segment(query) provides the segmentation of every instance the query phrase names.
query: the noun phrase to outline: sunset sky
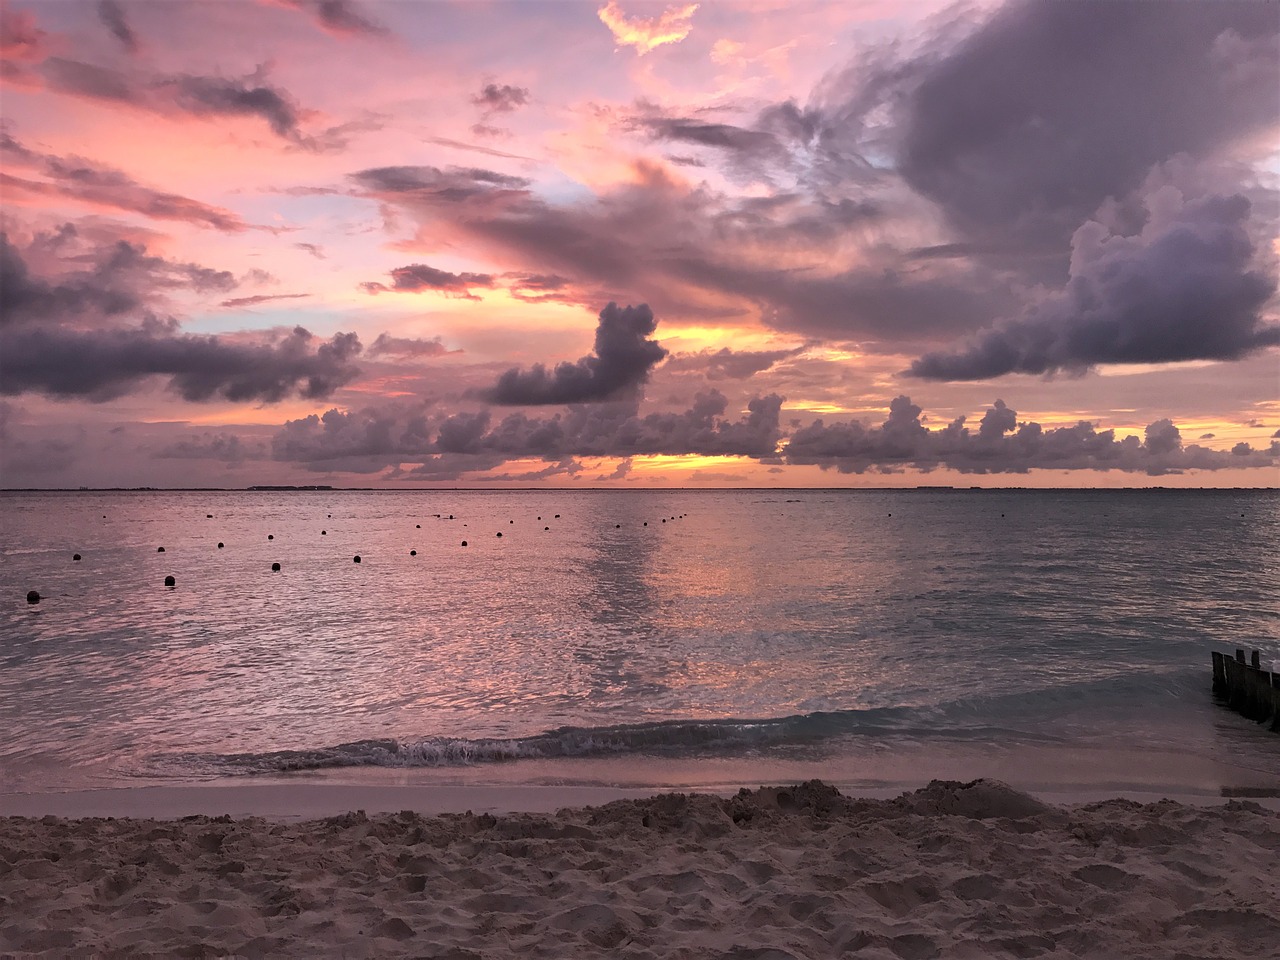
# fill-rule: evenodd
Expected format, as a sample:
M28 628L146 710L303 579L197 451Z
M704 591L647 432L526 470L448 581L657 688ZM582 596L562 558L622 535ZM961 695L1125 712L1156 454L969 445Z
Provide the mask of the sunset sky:
M1280 4L1253 2L793 2L379 2L375 0L1 1L0 486L491 486L1280 485L1280 203Z

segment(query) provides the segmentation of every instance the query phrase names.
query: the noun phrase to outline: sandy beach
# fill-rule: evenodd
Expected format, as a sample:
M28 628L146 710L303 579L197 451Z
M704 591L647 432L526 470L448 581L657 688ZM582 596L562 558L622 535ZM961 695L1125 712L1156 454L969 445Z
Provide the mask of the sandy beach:
M353 813L312 820L191 816L176 819L24 817L0 818L0 956L90 956L561 957L815 958L847 955L871 958L1108 957L1273 957L1280 938L1280 813L1247 799L1202 805L1117 799L1074 805L1053 805L993 780L942 782L888 800L848 797L819 782L719 796L666 794L547 813Z

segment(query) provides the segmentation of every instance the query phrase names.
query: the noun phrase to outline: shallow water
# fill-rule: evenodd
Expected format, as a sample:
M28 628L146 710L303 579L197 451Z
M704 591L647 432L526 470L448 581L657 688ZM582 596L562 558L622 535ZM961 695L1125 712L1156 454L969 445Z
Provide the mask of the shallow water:
M902 774L902 757L942 767L949 757L1036 758L1049 770L1069 754L1163 757L1171 783L1194 767L1198 783L1224 764L1280 787L1280 739L1214 704L1209 694L1209 649L1244 645L1280 661L1280 497L1273 491L913 491L80 493L0 495L0 722L0 775L21 790L382 767L428 777L692 782L714 768L763 773L805 764L872 781Z

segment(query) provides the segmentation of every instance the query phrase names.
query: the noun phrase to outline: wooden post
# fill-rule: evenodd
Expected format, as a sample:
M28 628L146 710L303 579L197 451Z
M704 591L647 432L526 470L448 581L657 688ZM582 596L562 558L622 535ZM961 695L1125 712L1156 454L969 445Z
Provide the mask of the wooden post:
M1280 671L1273 671L1271 675L1271 695L1272 717L1271 730L1275 732L1280 732Z
M1214 692L1235 711L1259 723L1268 724L1270 730L1280 733L1280 671L1262 670L1260 651L1251 651L1250 661L1246 661L1244 649L1236 649L1234 658L1224 653L1212 652Z

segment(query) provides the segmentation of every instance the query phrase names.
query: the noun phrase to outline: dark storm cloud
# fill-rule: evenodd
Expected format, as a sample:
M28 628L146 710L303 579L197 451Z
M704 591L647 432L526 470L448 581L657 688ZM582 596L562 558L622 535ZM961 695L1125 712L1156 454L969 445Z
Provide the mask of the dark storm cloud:
M21 253L9 240L6 234L0 233L0 327L28 321L55 321L92 312L111 317L137 309L142 305L142 297L110 271L109 260L92 269L49 280L32 274Z
M91 204L139 213L153 219L185 222L226 232L243 232L250 226L232 212L185 197L146 187L118 170L75 156L62 157L30 150L5 131L0 130L0 154L8 164L33 169L48 180L40 181L15 176L10 173L0 173L0 181L9 191L45 196L59 196Z
M500 85L492 82L485 85L480 92L470 99L473 104L482 108L486 115L497 113L510 113L528 104L530 100L530 91L526 88L505 84Z
M778 103L733 122L673 115L646 104L619 115L618 124L725 169L776 184L771 196L744 196L683 182L660 164L637 160L634 180L593 198L563 204L539 198L519 178L479 179L429 168L387 167L354 175L368 195L413 217L423 238L442 230L506 258L508 270L573 277L565 298L644 299L663 315L736 319L754 315L776 329L827 340L855 341L876 352L955 354L939 347L1074 297L1066 288L1072 237L1091 218L1100 217L1119 238L1139 235L1151 217L1143 203L1156 169L1181 163L1186 197L1246 195L1255 201L1254 212L1237 224L1262 252L1259 237L1270 234L1247 163L1279 118L1276 11L1262 4L1188 2L1169 5L1117 0L1100 6L1078 3L1010 4L964 30L951 26L904 56L905 44L874 50L816 88L808 104ZM1217 265L1237 273L1213 277L1233 320L1227 336L1208 335L1203 349L1183 340L1169 350L1183 356L1237 356L1261 341L1249 331L1248 304L1265 265L1227 255ZM1071 369L1145 352L1114 331L1093 331L1092 354L1050 359L1048 368ZM1169 277L1147 277L1151 304L1170 304L1182 288ZM1130 298L1099 311L1131 317L1145 310ZM1101 282L1108 296L1127 293Z
M461 353L461 350L449 350L438 337L431 339L405 338L395 337L382 332L367 349L367 355L371 357L386 356L409 358L433 357Z
M277 402L294 393L306 399L325 399L359 372L354 361L361 348L356 334L339 334L315 347L313 334L300 327L271 343L238 343L214 336L178 335L158 324L144 324L141 328L88 330L26 325L0 327L0 392L9 395L36 392L62 399L79 398L101 403L140 388L152 377L169 377L169 387L187 401Z
M0 233L0 324L7 326L22 323L50 324L119 317L139 310L161 290L186 288L202 292L225 292L237 286L235 278L228 272L148 255L142 246L121 241L85 250L77 244L76 230L68 223L54 235L37 234L29 248L29 253L57 254L64 268L56 277L48 278L34 274L23 254L4 233Z
M1263 322L1262 308L1276 291L1276 279L1250 267L1255 252L1244 226L1250 206L1242 196L1210 197L1184 204L1175 189L1165 186L1150 200L1151 218L1141 236L1114 236L1102 223L1089 222L1076 233L1070 278L1065 289L1033 306L1021 319L991 328L957 350L928 353L911 365L910 374L934 380L976 380L1013 372L1039 374L1064 370L1077 373L1101 363L1144 363L1204 359L1232 360L1269 345L1280 344L1280 326Z
M781 452L787 463L816 465L843 473L898 472L908 468L927 470L944 467L964 473L1025 473L1034 469L1080 469L1140 472L1155 476L1194 470L1273 466L1280 458L1280 442L1259 451L1245 445L1228 453L1193 444L1184 445L1178 428L1165 418L1147 426L1143 440L1133 436L1117 439L1114 430L1100 430L1085 421L1072 426L1046 429L1036 422L1018 422L1016 413L999 400L985 413L976 432L968 428L964 416L935 431L921 424L921 408L902 395L891 402L888 418L877 427L854 422L827 425L821 419L796 431Z
M810 270L778 269L708 259L695 253L666 264L672 277L755 302L765 322L776 328L828 339L849 339L868 336L889 341L891 347L933 337L955 325L981 327L996 312L1013 308L1017 304L1012 288L996 273L976 267L960 269L944 264L932 264L922 268L858 267L833 275L822 275Z
M502 374L493 388L485 393L485 398L491 402L504 405L535 405L580 403L613 399L625 394L635 394L647 379L652 368L668 354L655 340L648 339L656 329L656 321L648 305L618 307L617 303L610 303L600 312L593 353L574 362L562 362L550 371L540 363L527 370L513 368Z
M900 103L898 170L915 190L936 202L961 236L978 242L1019 243L1030 249L1064 250L1067 239L1108 197L1122 197L1139 186L1152 166L1183 152L1198 159L1218 154L1240 140L1261 133L1277 122L1280 61L1275 49L1280 20L1273 4L1228 1L1159 3L1120 0L1106 3L1007 3L945 56L929 52L912 64L895 63L890 69L914 84Z
M496 279L491 275L466 272L456 274L421 264L411 264L406 266L393 269L391 275L393 282L390 287L378 282L368 282L361 285L362 289L371 294L386 292L420 292L426 290L435 290L447 295L470 300L482 299L471 292L472 287L493 288Z
M128 23L123 9L117 0L100 0L98 7L98 15L101 22L121 44L127 52L132 54L137 53L139 46L137 38Z

